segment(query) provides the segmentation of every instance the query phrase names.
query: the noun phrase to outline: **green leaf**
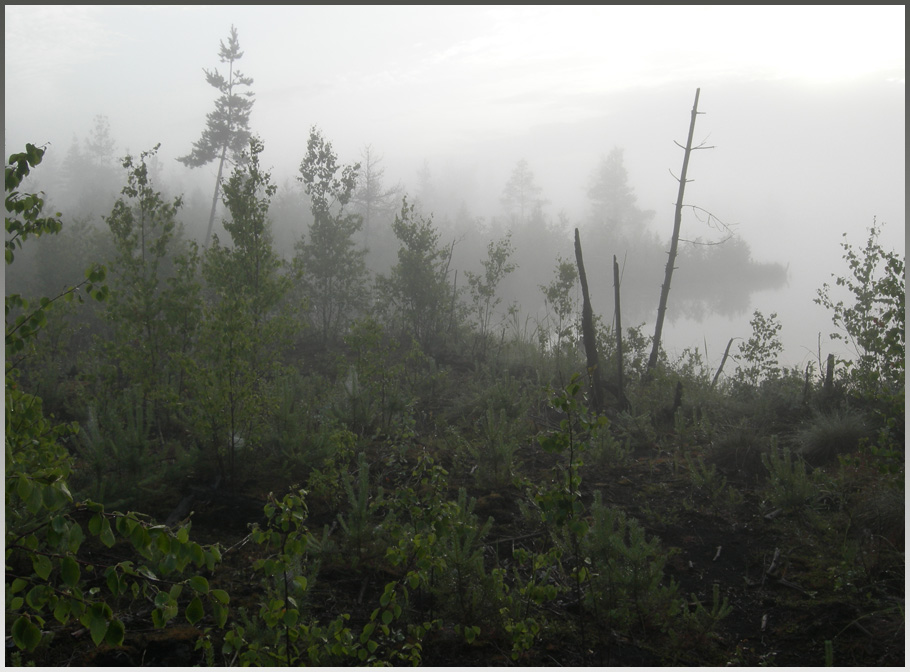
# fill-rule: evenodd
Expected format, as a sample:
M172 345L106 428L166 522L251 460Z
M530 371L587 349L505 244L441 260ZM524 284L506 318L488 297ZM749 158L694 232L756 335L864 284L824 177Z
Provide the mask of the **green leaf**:
M75 559L69 556L66 556L61 560L60 565L61 577L66 585L73 587L78 585L81 573L79 566Z
M12 631L13 641L19 649L24 649L31 651L37 647L41 640L41 633L39 628L29 619L24 616L20 616L14 623L12 627Z
M166 534L158 534L155 540L155 543L159 551L163 554L168 554L171 548L171 544L170 537Z
M151 545L151 537L148 532L142 524L136 524L132 529L130 533L130 539L134 546L143 556L148 557L147 554Z
M296 624L299 616L299 612L295 609L290 609L285 612L284 617L284 625L289 628L293 628Z
M81 619L85 609L85 605L81 598L81 592L80 594L69 599L69 610L73 617ZM78 593L78 588L73 591Z
M53 613L55 619L62 624L66 624L69 620L70 608L70 602L64 598L58 601Z
M149 579L153 581L159 580L155 573L146 566L142 565L135 569L138 576L142 576Z
M125 633L125 628L123 623L119 620L115 620L110 622L105 638L106 643L112 646L120 646L123 644Z
M85 538L81 526L77 523L73 523L69 529L67 545L68 550L73 554L76 554Z
M229 594L225 591L220 589L212 589L210 592L211 597L217 602L221 604L228 604L230 600Z
M204 577L200 576L194 576L189 579L189 586L199 593L206 594L209 592L209 586L208 582Z
M41 509L44 503L41 488L34 487L30 489L28 498L24 500L28 511L33 514L37 514Z
M197 597L195 597L186 608L185 616L190 624L195 624L203 618L204 614L203 606L201 600Z
M28 585L28 581L24 579L20 578L16 578L13 582L10 589L10 593L16 593L22 591Z
M33 557L33 568L36 574L43 580L47 580L52 569L52 562L47 556L41 555L37 555Z
M112 567L106 571L106 582L109 590L114 596L118 596L121 591L121 581L117 571L116 567Z
M217 627L222 628L224 627L227 619L228 609L222 604L218 602L211 602L213 618Z
M109 623L107 619L95 609L97 605L93 605L89 625L90 634L95 645L98 646L104 639L107 633L109 627Z
M165 627L167 621L165 620L163 610L157 608L152 611L152 615L153 625L156 629L161 629Z
M136 523L125 516L119 515L116 519L116 528L119 534L125 537L129 537Z
M205 563L206 568L210 571L214 571L215 565L221 561L220 552L216 548L205 551L204 555Z
M178 568L178 561L176 556L172 553L165 556L159 567L163 575L170 574Z
M29 478L23 475L18 479L17 490L18 495L23 501L27 501L31 493L33 486Z
M105 518L102 523L102 530L99 539L106 547L111 548L114 544L116 540L111 529L109 521Z
M196 566L201 566L205 564L205 554L202 548L199 544L193 543L190 546L190 550L191 556L193 561Z
M160 608L164 608L168 603L171 599L171 595L168 593L163 591L159 591L156 595L154 599L154 603L156 607Z

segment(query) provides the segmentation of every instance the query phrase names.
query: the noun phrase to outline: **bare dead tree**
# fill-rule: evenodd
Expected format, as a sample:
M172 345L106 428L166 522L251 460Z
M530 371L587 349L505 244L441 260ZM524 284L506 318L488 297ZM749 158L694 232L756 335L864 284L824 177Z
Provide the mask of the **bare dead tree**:
M729 339L729 340L724 352L721 362L713 378L712 383L712 387L716 386L716 384L722 372L729 355L730 349L736 337Z
M833 395L834 388L833 383L833 375L835 363L835 359L834 354L828 354L826 364L826 371L824 383L824 394L829 397Z
M582 321L582 332L586 355L587 365L592 383L592 393L594 405L597 412L603 411L604 407L603 387L601 381L598 355L596 345L596 338L593 319L593 313L583 260L579 230L575 228L575 252L583 298Z
M693 105L687 143L684 149L684 155L681 174L679 178L679 190L675 209L674 226L668 260L665 273L665 279L661 289L655 332L651 352L648 363L648 371L653 370L656 366L660 349L663 324L665 316L668 298L678 247L683 205L683 201L689 160L692 150L709 148L702 145L693 148L692 144L696 119L699 113L697 109L700 92L700 88L696 90L694 105Z

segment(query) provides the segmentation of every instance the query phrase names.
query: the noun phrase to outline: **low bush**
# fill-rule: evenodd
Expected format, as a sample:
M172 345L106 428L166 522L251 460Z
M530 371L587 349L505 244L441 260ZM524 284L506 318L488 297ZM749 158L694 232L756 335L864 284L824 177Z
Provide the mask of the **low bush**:
M834 462L837 456L855 452L860 449L863 439L868 436L867 424L863 415L849 409L843 409L817 413L798 430L796 437L801 456L812 466L820 466Z

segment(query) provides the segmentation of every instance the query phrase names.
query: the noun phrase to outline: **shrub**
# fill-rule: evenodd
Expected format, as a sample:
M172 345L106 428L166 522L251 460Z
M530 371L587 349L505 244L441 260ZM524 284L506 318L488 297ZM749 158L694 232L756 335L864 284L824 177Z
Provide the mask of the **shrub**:
M818 413L797 432L797 439L802 457L812 466L819 466L832 462L837 455L850 454L860 449L862 439L868 435L868 429L864 417L857 412L847 409L825 413Z
M806 505L816 493L816 487L806 470L806 463L797 456L792 456L789 446L785 446L779 451L776 438L772 442L771 451L762 455L761 459L769 473L768 496L771 503L775 506L789 512L797 511Z
M756 478L764 475L763 462L762 456L767 453L769 442L767 437L763 436L752 423L747 420L740 420L739 422L719 432L719 436L714 442L708 457L708 461L718 466L721 470L729 475L739 474Z
M755 311L750 324L753 332L750 338L739 346L741 366L737 367L735 379L741 384L755 386L763 380L773 380L780 376L781 370L778 364L778 357L783 349L779 336L781 325L775 312L766 318L760 311Z
M483 541L489 533L493 523L492 517L482 524L474 512L475 499L467 497L465 489L460 487L456 502L447 502L443 510L445 514L438 526L438 551L443 561L438 582L434 587L434 593L458 623L470 626L480 616L487 597L484 588L489 582L484 567Z
M102 503L111 508L121 508L137 506L142 488L161 475L157 469L159 463L153 454L154 442L150 439L152 419L144 411L139 390L128 390L122 397L110 399L102 403L96 411L90 408L88 421L78 436L76 442L81 468L73 478L73 485L94 500Z
M508 419L505 409L500 409L497 414L491 407L477 422L478 440L470 442L467 448L477 465L475 475L479 485L494 488L507 486L511 482L516 450L520 447L520 422Z
M601 467L619 467L627 464L631 454L631 438L627 436L620 438L607 426L598 428L592 434L589 446L590 461Z
M832 321L839 331L831 334L832 339L845 341L856 356L856 362L850 373L850 381L863 396L873 396L885 390L895 391L904 389L905 355L905 264L903 256L898 252L884 250L878 242L882 226L873 221L865 247L857 252L849 242L842 242L843 257L850 269L849 276L836 276L835 285L848 289L855 303L850 306L831 297L832 289L826 282L819 291L815 302L833 312Z
M591 528L581 541L582 551L589 568L589 584L584 599L585 606L610 627L626 629L635 625L662 625L659 621L662 615L670 614L677 588L675 584L663 585L663 570L668 557L656 537L647 538L644 530L636 519L629 517L622 511L602 504L602 492L597 491L591 510Z

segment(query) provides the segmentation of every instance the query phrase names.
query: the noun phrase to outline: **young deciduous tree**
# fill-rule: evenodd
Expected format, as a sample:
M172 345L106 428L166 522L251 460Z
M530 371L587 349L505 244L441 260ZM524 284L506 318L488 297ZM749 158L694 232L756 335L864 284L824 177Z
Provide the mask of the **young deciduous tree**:
M179 197L168 203L154 187L149 176L148 159L157 153L158 146L141 154L138 161L127 154L122 163L128 171L127 183L106 222L111 230L116 247L116 257L112 266L113 293L109 305L108 316L116 337L106 344L106 349L123 378L120 385L135 386L140 392L144 417L153 417L159 431L171 407L178 402L184 377L185 356L189 356L198 321L199 289L196 279L198 257L195 244L182 242L176 216L182 204Z
M578 271L575 264L570 261L560 257L554 270L554 276L549 284L538 286L544 295L547 309L546 322L546 328L540 330L541 340L556 337L555 348L557 353L561 352L563 342L569 339L575 326L575 319L577 311L577 297L572 294L578 286Z
M367 305L367 271L364 259L367 250L356 248L354 237L362 228L362 216L345 211L355 191L360 164L341 166L331 144L324 139L320 131L314 127L311 131L306 156L301 162L299 178L311 200L311 207L314 219L309 231L309 242L304 238L297 242L295 264L303 280L304 290L324 343L336 335Z
M262 325L283 297L288 288L288 280L280 274L282 262L273 249L269 215L270 202L278 187L271 182L271 174L261 168L259 157L264 148L262 141L256 136L249 140L249 154L244 155L243 163L235 169L230 179L224 186L223 201L231 216L223 224L232 241L230 278L222 278L223 284L229 281L238 293L250 297L253 321L256 327Z
M236 460L241 451L254 449L266 424L273 394L270 383L279 364L271 354L287 343L287 321L278 309L287 292L289 281L281 273L281 261L272 249L268 215L269 202L276 189L268 174L261 169L259 159L263 146L257 137L250 140L250 152L224 187L224 202L231 216L224 226L232 238L233 247L222 246L216 236L203 258L203 273L212 301L206 306L193 379L196 402L192 409L196 431L225 476L236 477Z
M783 349L779 336L781 326L776 313L772 313L766 318L761 312L756 310L750 323L752 330L752 334L749 339L739 345L739 360L743 363L736 369L736 380L740 383L755 387L762 381L778 379L782 373L778 362L779 356Z
M189 167L200 167L218 159L219 163L212 203L212 207L204 245L208 246L212 231L224 165L226 161L240 158L248 145L250 136L249 119L254 101L252 91L239 91L240 87L247 87L253 85L253 79L245 76L235 68L235 62L241 59L244 52L240 51L237 29L232 25L227 45L221 40L219 53L220 61L229 65L227 79L216 70L204 70L207 82L219 91L220 95L215 102L215 110L207 115L207 121L200 140L194 143L191 153L177 160Z
M899 252L885 250L879 241L882 225L872 222L864 248L858 249L845 240L841 244L850 274L835 276L835 286L846 288L854 305L836 299L835 290L826 282L817 293L816 303L832 311L832 320L838 331L831 334L831 338L843 340L848 344L856 358L851 373L851 381L860 392L871 397L886 391L892 394L905 390L905 344L906 290L905 259Z
M122 646L126 629L120 608L127 593L155 605L151 615L155 627L162 627L180 613L175 595L192 596L184 614L191 624L204 617L203 599L211 605L214 619L220 628L226 623L228 595L225 591L210 591L207 580L199 575L181 580L180 575L194 566L212 571L221 554L217 548L207 550L188 540L186 527L175 534L163 526L152 526L135 513L107 513L99 503L75 501L68 485L74 459L63 442L79 432L76 423L59 424L43 413L41 398L24 391L12 355L26 351L46 322L46 315L58 299L78 297L81 289L100 301L107 297L107 288L93 285L104 280L104 268L96 265L86 271L84 281L53 298L43 298L33 307L17 295L6 296L5 449L5 485L6 612L10 644L25 652L33 652L47 639L41 630L54 622L65 628L72 621L81 622L94 645ZM59 216L42 217L43 198L37 194L22 194L17 191L22 179L40 162L45 150L28 144L24 153L13 154L5 171L6 197L6 263L12 264L16 251L27 237L58 233L61 226ZM119 539L124 545L132 545L136 560L96 564L98 543L110 549ZM82 546L89 537L96 537L90 556Z
M510 260L514 250L511 243L511 235L508 234L502 238L488 243L487 258L482 261L484 272L480 274L466 272L472 303L472 308L477 320L476 326L478 326L481 352L485 352L487 341L490 331L493 312L502 300L497 295L497 289L502 279L516 269L516 265Z

